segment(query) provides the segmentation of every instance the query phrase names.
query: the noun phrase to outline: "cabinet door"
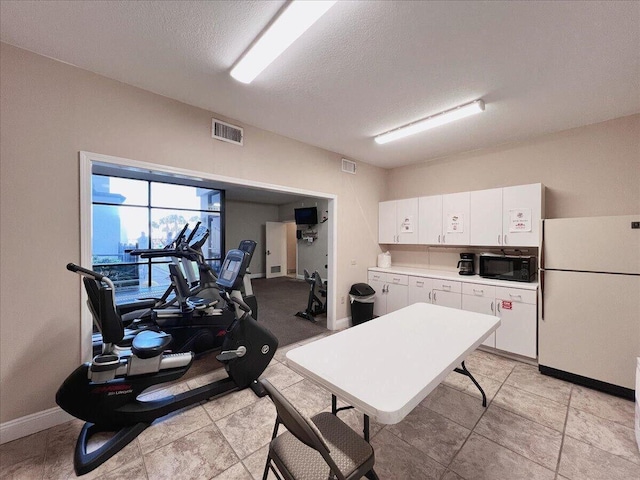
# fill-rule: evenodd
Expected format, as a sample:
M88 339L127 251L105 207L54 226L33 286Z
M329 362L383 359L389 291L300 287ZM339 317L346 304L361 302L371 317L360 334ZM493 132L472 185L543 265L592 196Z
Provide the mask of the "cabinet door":
M470 236L470 244L476 246L497 246L502 245L502 228L503 224L502 193L502 188L493 189L470 192L470 216L469 220Z
M536 305L504 300L496 298L498 315L501 319L501 325L496 331L496 348L502 350L532 358L536 357L537 324L536 317Z
M386 286L386 282L382 279L376 279L371 277L370 275L368 284L373 288L375 292L374 307L374 316L380 316L386 314L387 304Z
M443 195L443 224L442 228L443 240L442 244L451 245L470 245L469 209L470 205L470 192L462 192L460 193Z
M419 221L418 216L418 198L409 198L411 199L396 200L396 225L397 243L404 244L418 244L418 233L419 229L418 225Z
M409 305L420 302L423 303L431 303L431 297L432 283L431 279L422 277L409 277L408 298L407 304Z
M495 299L488 297L472 295L466 295L462 294L462 309L468 311L490 315L495 315ZM495 348L495 340L496 336L494 331L482 344L494 348Z
M391 312L407 306L408 289L408 285L402 285L387 283L386 304L386 314Z
M437 245L441 243L442 238L442 195L422 197L418 198L418 212L419 216L418 227L419 231L418 238L418 244L424 244Z
M540 236L539 229L542 216L543 193L541 184L534 184L530 185L526 185L503 188L503 245L508 246L539 246L540 240ZM516 220L521 214L523 222L517 224Z
M379 202L379 243L388 244L396 243L396 201Z
M452 308L461 309L461 294L457 292L453 292L437 290L433 290L432 295L432 303L438 305Z

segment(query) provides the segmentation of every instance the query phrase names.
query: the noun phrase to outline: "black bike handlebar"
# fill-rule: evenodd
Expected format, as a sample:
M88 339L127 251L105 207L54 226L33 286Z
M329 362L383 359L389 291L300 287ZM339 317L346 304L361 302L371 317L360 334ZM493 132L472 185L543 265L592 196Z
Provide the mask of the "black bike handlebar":
M68 263L66 267L69 271L76 273L83 274L91 277L99 281L106 277L105 276L93 271L84 268L72 263Z
M246 313L252 312L249 306L243 301L235 297L230 297L231 301L239 305L237 306Z

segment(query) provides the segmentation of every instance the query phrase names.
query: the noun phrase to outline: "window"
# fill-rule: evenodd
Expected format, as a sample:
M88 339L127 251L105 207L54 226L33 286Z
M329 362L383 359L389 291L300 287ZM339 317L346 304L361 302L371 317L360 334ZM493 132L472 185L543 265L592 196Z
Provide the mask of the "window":
M178 179L182 184L170 183L169 177L163 177L161 181L154 178L126 178L104 173L96 173L95 167L92 176L92 215L93 219L92 242L92 259L93 269L111 278L115 285L118 301L134 300L142 294L160 297L171 282L168 267L172 260L168 257L145 259L130 253L136 249L160 249L171 243L187 223L192 230L199 222L208 228L209 236L202 250L205 260L217 271L224 251L223 238L223 211L224 191L206 187L196 180L191 184L185 179ZM152 174L138 175L144 177Z

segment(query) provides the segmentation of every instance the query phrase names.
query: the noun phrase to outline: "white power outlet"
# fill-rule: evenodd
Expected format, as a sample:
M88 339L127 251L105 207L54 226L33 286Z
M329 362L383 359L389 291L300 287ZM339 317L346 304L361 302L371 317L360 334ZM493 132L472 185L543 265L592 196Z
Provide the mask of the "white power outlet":
M351 260L351 266L356 266L357 264L356 260Z

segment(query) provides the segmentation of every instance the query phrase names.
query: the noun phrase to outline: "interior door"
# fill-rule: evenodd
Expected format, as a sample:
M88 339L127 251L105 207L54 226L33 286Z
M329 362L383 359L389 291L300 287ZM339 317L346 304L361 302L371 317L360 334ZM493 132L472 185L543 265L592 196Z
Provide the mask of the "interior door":
M285 223L277 222L266 222L266 258L265 262L266 268L266 278L268 279L286 275L287 271L287 227Z

